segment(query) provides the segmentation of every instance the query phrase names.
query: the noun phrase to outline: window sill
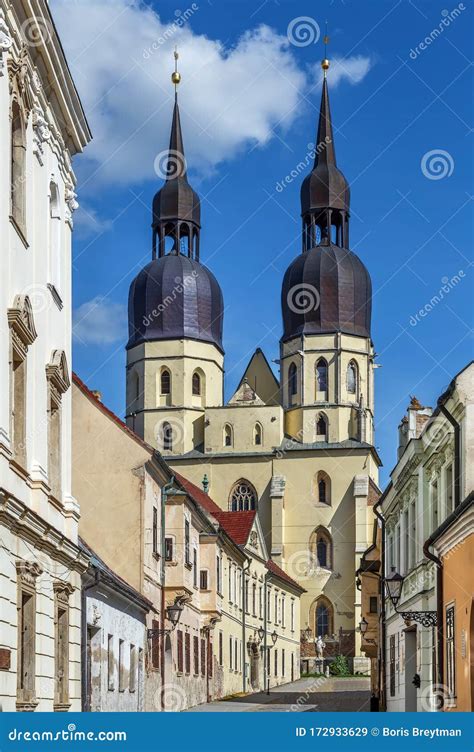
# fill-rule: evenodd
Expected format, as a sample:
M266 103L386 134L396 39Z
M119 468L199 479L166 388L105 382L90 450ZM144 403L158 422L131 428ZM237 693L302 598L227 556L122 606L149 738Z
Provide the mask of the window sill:
M53 707L53 711L56 712L67 712L71 706L71 702L57 702L59 703L54 703Z
M24 246L27 250L29 247L26 237L26 229L22 228L13 216L14 215L9 216L10 222L13 226Z
M192 570L193 566L192 563L185 562L185 568L189 570L189 571Z
M17 699L16 704L16 710L20 712L33 712L36 708L39 702L36 698L32 698L29 700Z

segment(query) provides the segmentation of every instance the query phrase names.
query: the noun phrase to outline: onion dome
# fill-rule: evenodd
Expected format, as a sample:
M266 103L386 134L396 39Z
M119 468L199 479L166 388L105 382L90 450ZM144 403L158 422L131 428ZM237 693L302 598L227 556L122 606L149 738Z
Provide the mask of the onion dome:
M141 270L131 284L129 294L129 337L127 349L145 342L186 338L213 343L222 351L223 307L223 296L219 285L212 272L199 262L200 220L200 198L188 182L177 96L176 92L169 149L167 156L166 179L164 185L155 196L153 203L153 260ZM176 87L181 79L176 67L171 79Z
M320 246L298 256L290 265L285 273L282 288L283 340L302 335L339 332L370 338L371 318L371 282L369 273L360 259L351 251L332 244Z
M370 338L371 316L371 282L369 273L360 259L349 250L349 225L350 191L347 181L336 165L335 153L326 74L329 67L329 60L323 59L324 78L320 110L315 164L312 171L303 181L301 196L303 226L302 239L302 253L289 266L284 276L281 299L283 320L283 341L301 335L339 332Z

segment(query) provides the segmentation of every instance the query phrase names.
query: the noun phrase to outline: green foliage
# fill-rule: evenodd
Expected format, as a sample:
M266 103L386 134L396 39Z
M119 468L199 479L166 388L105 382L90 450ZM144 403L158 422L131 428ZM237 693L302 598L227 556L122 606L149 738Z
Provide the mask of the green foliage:
M335 676L342 677L348 677L351 673L349 667L348 662L346 657L342 655L338 655L335 659L330 665L330 673Z

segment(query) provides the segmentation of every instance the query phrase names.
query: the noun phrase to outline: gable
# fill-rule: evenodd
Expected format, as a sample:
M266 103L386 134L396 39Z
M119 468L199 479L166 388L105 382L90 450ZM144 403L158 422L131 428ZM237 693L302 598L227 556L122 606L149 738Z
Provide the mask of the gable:
M248 537L245 546L246 552L257 556L266 562L269 558L260 522L256 514L252 526L249 531Z
M265 405L280 405L280 389L279 384L262 350L257 348L250 360L243 374L238 387L231 401L232 402L242 386L245 378L249 386L258 396Z

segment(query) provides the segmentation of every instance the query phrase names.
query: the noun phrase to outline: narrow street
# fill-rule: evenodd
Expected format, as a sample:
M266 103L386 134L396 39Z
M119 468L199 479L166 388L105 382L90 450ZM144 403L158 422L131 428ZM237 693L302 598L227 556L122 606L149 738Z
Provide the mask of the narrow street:
M200 705L184 712L315 712L346 711L357 712L370 710L370 691L368 678L334 678L304 678L296 681L270 690L270 695L260 692L250 695Z

